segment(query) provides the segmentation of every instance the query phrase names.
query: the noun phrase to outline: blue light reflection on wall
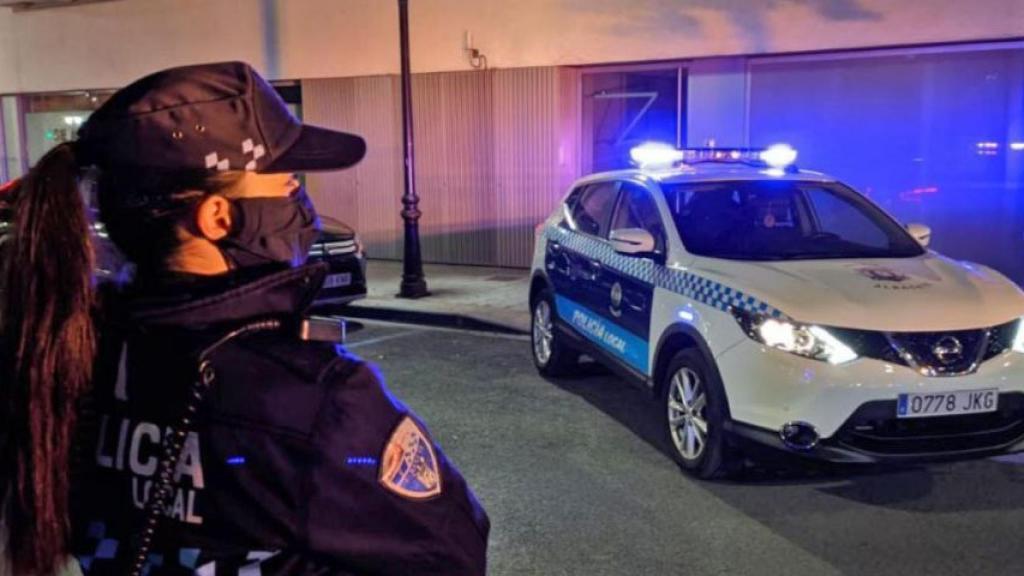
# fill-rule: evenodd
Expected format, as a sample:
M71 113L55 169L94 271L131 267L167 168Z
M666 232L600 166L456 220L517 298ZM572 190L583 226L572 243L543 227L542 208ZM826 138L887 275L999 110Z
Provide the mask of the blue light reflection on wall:
M1022 284L1024 278L1024 49L1012 49L905 55L868 56L845 59L754 62L751 68L750 142L755 143L787 141L800 151L800 167L829 172L865 193L903 223L920 222L933 227L932 248L955 258L974 260L994 267Z

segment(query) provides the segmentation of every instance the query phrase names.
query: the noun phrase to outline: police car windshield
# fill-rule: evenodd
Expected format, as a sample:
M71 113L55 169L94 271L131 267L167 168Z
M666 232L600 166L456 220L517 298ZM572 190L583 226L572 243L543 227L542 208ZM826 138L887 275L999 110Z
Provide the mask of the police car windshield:
M661 185L685 248L692 254L709 257L753 261L858 258L903 258L923 255L923 249L905 230L879 209L845 186L833 183L758 180L668 184Z

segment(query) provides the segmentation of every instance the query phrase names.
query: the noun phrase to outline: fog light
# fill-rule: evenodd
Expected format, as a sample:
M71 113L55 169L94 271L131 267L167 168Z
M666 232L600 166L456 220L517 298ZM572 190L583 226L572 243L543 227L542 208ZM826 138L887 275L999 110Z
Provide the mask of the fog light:
M805 451L812 449L817 445L819 438L818 434L812 425L802 422L791 422L782 426L780 430L780 437L787 447L797 450Z

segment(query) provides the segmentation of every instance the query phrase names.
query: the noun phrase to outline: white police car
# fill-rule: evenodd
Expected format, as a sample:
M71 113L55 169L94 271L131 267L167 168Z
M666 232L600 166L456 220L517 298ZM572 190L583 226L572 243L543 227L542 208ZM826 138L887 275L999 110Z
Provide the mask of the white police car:
M557 209L538 229L530 297L534 359L542 375L570 374L583 352L654 391L663 403L664 427L681 465L701 477L721 476L734 469L744 451L765 446L828 461L862 463L986 455L1024 449L1024 292L994 269L953 260L926 249L930 231L920 224L904 227L864 197L829 176L793 168L796 152L783 145L764 150L684 150L648 145L633 150L638 169L597 174L577 181Z

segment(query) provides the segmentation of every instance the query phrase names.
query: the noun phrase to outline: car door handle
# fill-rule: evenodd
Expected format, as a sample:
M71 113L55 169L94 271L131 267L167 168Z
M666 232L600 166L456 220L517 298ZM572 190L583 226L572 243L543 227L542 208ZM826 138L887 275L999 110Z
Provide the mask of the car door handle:
M624 294L622 301L631 311L639 312L643 311L647 303L647 299L643 297L635 298L628 294Z
M566 253L564 252L560 243L553 241L547 244L546 251L547 269L564 273L569 273L571 268L570 264L566 260Z

